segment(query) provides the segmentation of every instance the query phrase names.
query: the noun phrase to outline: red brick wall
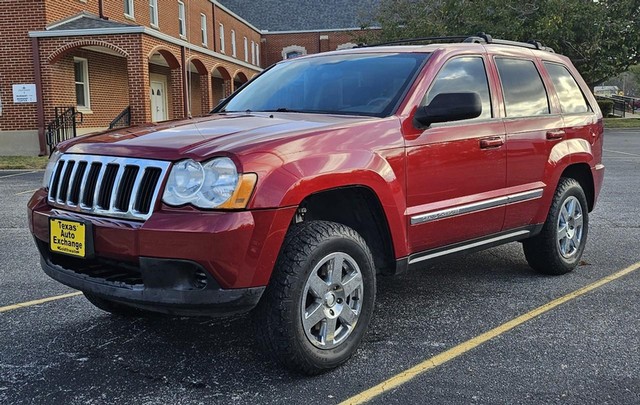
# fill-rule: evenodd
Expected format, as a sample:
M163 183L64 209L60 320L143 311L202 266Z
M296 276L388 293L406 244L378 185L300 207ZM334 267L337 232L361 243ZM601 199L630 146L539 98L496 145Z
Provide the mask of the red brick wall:
M236 58L242 61L245 61L244 57L245 53L244 42L244 37L247 37L248 57L248 63L251 63L251 41L257 44L261 44L261 34L252 29L229 13L219 7L215 7L215 25L214 23L216 41L215 46L215 51L220 52L219 24L223 23L225 34L225 55L232 56L232 39L231 31L234 30L236 38ZM255 64L259 65L259 61ZM260 48L260 53L263 51ZM235 73L231 72L232 76Z
M37 103L21 104L13 104L13 97L12 84L35 84L35 78L33 65L31 40L28 36L29 31L38 29L44 25L44 8L41 2L30 2L28 12L25 12L24 0L0 0L0 51L3 56L0 60L0 101L2 105L2 114L0 118L0 130L34 130L37 126Z
M84 117L83 127L102 127L109 123L129 105L129 97L127 67L127 62L125 58L89 51L79 50L68 56L72 60L74 56L86 58L88 62L90 93L90 99L92 114L85 114Z
M309 54L336 50L338 46L347 43L357 43L358 36L362 35L362 31L336 31L334 32L304 32L300 33L268 34L264 34L263 50L262 54L263 60L263 66L267 67L283 59L282 52L285 47L294 45L304 47ZM320 39L326 35L327 39Z

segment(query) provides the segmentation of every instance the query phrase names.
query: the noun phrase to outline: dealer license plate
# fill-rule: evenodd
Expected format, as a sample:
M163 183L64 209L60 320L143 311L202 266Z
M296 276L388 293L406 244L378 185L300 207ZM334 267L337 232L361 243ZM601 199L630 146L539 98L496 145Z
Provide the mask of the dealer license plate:
M50 242L50 249L52 252L64 254L77 257L86 258L89 250L87 247L87 225L81 222L56 218L50 218L49 224Z

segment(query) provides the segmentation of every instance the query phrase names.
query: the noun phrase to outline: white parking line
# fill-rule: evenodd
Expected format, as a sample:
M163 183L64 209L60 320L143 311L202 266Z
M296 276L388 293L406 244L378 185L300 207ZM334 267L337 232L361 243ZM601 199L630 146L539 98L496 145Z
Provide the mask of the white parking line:
M614 153L616 153L630 156L639 157L640 157L640 155L639 154L635 154L626 152L617 151L605 149L602 150L604 151Z
M0 180L1 179L18 176L29 174L42 172L42 170L34 170L36 171L31 171L19 173L16 173L4 176L0 176Z
M17 194L13 194L16 196L30 193L34 193L36 191L40 189L38 187L37 189L29 190L24 191L16 193Z

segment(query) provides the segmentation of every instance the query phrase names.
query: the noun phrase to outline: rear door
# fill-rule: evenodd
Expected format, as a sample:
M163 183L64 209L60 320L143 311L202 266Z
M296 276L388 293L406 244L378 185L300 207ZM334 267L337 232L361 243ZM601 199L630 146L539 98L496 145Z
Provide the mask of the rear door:
M542 78L537 61L531 55L530 59L524 58L520 52L517 57L505 56L495 56L495 62L502 89L504 122L507 135L506 141L507 167L506 185L509 196L504 225L505 230L523 227L531 224L540 206L542 196L548 187L554 187L543 182L545 170L551 148L564 137L562 116L554 100L550 100L549 94Z
M482 115L475 119L432 125L417 136L406 140L407 154L407 212L409 244L412 252L418 252L499 232L503 223L505 208L502 198L505 185L506 159L504 126L501 119L494 116L490 87L492 75L487 75L487 55L465 55L451 58L443 64L423 98L421 105L427 105L439 93L474 92L479 94L483 103Z

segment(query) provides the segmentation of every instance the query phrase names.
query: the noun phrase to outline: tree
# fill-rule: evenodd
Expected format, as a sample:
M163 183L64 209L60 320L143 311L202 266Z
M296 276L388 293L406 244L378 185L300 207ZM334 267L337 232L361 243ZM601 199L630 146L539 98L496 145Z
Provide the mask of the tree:
M618 0L614 1L596 0L485 0L481 2L466 0L381 0L379 11L376 18L378 24L382 28L377 39L381 41L429 36L470 35L480 32L485 32L495 37L520 41L535 39L570 58L591 87L626 70L629 66L640 63L640 0Z

